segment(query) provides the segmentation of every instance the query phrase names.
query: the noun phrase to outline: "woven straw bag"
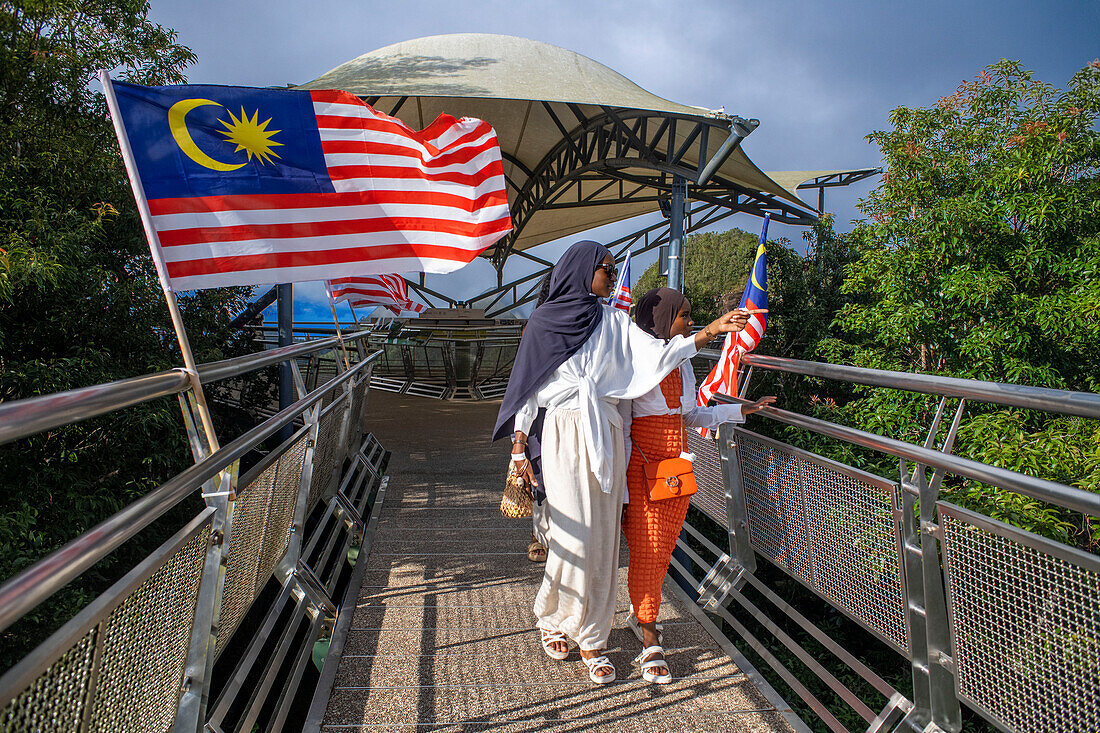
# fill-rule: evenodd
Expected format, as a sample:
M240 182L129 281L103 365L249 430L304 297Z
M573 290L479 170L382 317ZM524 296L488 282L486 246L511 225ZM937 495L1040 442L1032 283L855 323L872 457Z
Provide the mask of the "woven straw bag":
M500 505L501 514L508 518L518 519L532 516L532 500L526 489L524 480L518 471L517 462L509 460L509 468L504 491Z

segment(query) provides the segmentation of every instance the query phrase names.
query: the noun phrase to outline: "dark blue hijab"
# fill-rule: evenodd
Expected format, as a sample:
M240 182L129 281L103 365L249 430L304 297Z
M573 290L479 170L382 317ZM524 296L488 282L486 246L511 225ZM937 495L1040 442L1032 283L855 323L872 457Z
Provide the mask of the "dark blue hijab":
M607 248L593 241L586 240L574 244L562 255L552 273L548 299L534 311L528 322L520 343L493 433L493 441L514 432L514 418L519 409L543 384L558 367L578 350L597 328L602 317L602 306L598 297L590 292L596 266L611 254Z

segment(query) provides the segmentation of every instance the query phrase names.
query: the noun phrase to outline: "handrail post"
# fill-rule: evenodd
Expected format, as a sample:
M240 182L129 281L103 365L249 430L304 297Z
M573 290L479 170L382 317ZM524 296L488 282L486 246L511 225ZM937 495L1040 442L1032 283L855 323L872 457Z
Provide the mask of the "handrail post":
M928 675L928 653L926 611L926 603L924 590L923 555L917 512L917 503L920 489L911 482L905 459L899 459L902 503L903 567L903 592L909 630L909 654L912 678L914 707L907 716L921 729L931 721L931 696Z
M183 680L174 728L175 733L201 733L210 696L211 681L226 573L227 555L232 528L240 459L234 461L221 472L203 484L202 495L207 505L215 510L196 603ZM198 425L194 392L190 390L179 396L183 417L196 463L210 455L210 447Z
M918 465L918 483L920 499L920 518L923 580L927 628L928 668L932 721L946 732L957 733L962 727L960 703L955 693L955 668L950 639L950 622L948 616L937 535L942 536L936 518L937 488L928 481L926 465Z
M730 556L750 573L756 573L756 555L751 545L748 530L748 517L742 481L734 423L724 423L719 426L719 447L725 493L730 551Z
M274 573L281 584L286 585L294 573L301 555L305 522L308 512L308 499L313 476L314 462L317 450L322 402L319 401L313 410L303 412L303 421L309 428L296 501L287 548L283 556L276 566Z
M749 542L747 512L741 476L735 429L733 423L722 423L718 430L719 454L725 498L729 553L718 558L699 585L698 604L706 610L715 611L724 606L726 599L745 582L743 574L756 572L756 555Z
M938 490L927 478L927 466L917 463L913 473L908 472L907 461L900 459L900 470L903 507L903 530L904 592L910 630L910 654L915 706L907 717L920 728L932 723L950 733L961 731L961 707L955 692L955 665L951 654L950 631L937 537L940 528L934 521Z

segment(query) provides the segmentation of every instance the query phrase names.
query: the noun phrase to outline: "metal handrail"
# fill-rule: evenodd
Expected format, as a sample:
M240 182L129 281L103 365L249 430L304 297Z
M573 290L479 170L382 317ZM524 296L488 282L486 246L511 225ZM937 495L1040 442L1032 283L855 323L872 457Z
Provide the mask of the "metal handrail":
M190 385L190 378L186 370L178 368L162 372L32 398L0 403L0 445L58 427L79 422L159 398L184 392ZM268 350L198 366L200 381L207 383L238 375L285 360L336 347L340 340L337 336L276 349ZM345 342L364 339L370 332L362 331L342 337Z
M184 391L190 386L190 377L183 368L31 398L4 403L0 403L0 445L63 425L81 421L165 396L170 396Z
M728 529L730 546L711 565L680 545L685 563L672 563L731 626L832 730L843 729L830 710L726 608L728 597L751 616L875 730L961 729L963 702L1002 730L1032 730L1032 712L1053 726L1065 719L1066 709L1029 705L1026 697L1007 702L995 685L975 682L976 665L1011 663L1034 646L1036 676L1078 650L1045 637L1051 625L1061 639L1093 638L1096 621L1088 602L1098 558L1068 543L1049 540L1002 520L953 505L942 496L942 479L948 472L1092 517L1100 517L1100 494L953 454L954 441L968 400L1089 418L1100 418L1100 395L919 374L911 374L747 354L741 360L750 367L938 396L939 406L924 441L915 444L773 407L758 412L769 420L899 458L900 477L885 488L865 481L849 482L839 466L823 472L802 467L820 463L819 455L724 424L712 449L721 455L725 512L715 515L713 488L700 507ZM879 688L890 700L871 721L866 702L817 661L806 646L788 636L763 607L736 589L731 578L741 578L817 639L814 624L797 614L754 573L759 554L908 659L913 684L911 698ZM846 564L835 542L853 526L858 536L847 546L852 557L876 556L875 593L837 589L867 568ZM949 397L960 402L940 448L941 422ZM1089 676L1066 681L1067 698L1092 683ZM856 672L858 660L842 648L831 649L836 657ZM1043 606L1041 629L1018 623ZM717 403L748 404L746 400L715 394ZM994 653L1003 636L1022 635ZM1086 702L1081 714L1095 714L1095 704ZM1069 564L1045 564L1047 555Z
M284 361L340 346L341 337L333 336L328 338L309 341L201 365L197 368L202 383L208 383L236 376ZM370 331L366 330L344 335L343 340L346 344L370 336Z
M770 370L829 379L870 386L884 387L969 400L1096 419L1100 419L1100 394L924 374L872 369L748 353L741 356L741 362L749 366ZM718 352L706 350L698 353L699 357L711 360L718 360Z
M0 631L4 630L30 610L52 595L102 558L139 532L192 492L320 400L336 386L343 384L381 356L381 352L375 352L346 371L167 481L157 488L12 578L0 586Z
M780 422L858 445L983 482L996 485L1037 499L1054 503L1093 516L1100 516L1100 495L1056 482L1030 476L947 453L926 448L861 430L802 415L773 407L764 407L759 414ZM716 393L713 398L717 401L728 404L749 404L751 402Z

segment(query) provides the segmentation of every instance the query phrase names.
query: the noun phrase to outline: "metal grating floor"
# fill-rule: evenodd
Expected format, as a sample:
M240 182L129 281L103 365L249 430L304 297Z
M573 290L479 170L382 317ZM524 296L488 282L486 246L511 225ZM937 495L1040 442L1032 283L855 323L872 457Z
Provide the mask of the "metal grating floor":
M625 583L626 551L620 571L619 608L609 656L618 668L619 681L599 688L590 682L574 647L569 660L551 661L540 649L531 608L543 567L526 560L530 520L507 521L496 511L507 446L489 446L487 437L498 407L497 403L452 403L372 392L370 428L392 452L389 488L322 731L647 731L791 731L786 721L679 601L668 581L661 613L669 662L677 679L671 686L655 686L644 682L631 662L641 646L624 625L629 606Z

